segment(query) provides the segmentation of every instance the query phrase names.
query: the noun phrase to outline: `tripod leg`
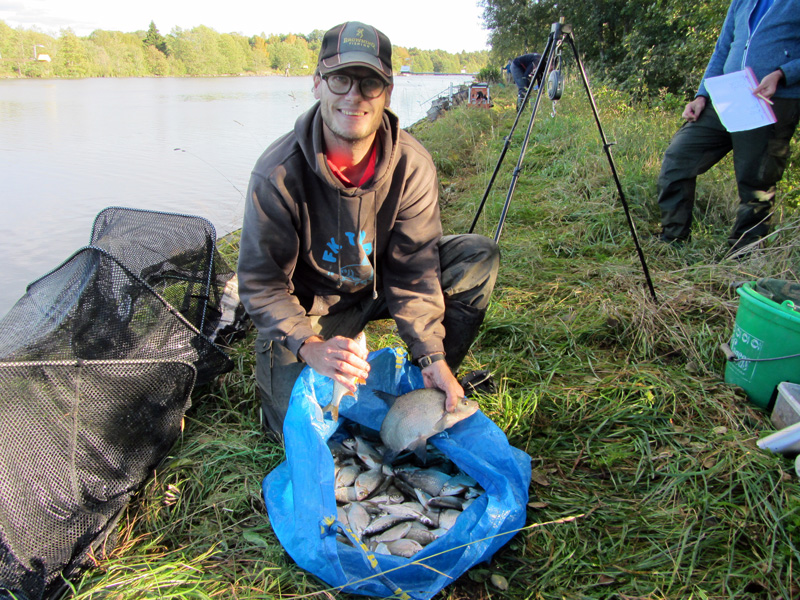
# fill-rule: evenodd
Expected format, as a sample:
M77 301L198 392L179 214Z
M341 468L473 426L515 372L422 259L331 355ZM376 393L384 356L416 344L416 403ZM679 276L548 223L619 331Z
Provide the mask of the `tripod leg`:
M656 294L643 252L640 245L634 222L631 215L629 206L625 197L610 148L612 144L608 143L601 124L596 106L583 65L580 60L577 49L571 34L566 32L565 36L573 50L574 57L582 79L600 135L603 145L625 214L639 259L641 263L649 291L654 302L658 302Z
M532 82L528 88L524 99L522 103L518 108L515 120L505 140L504 145L497 163L477 210L468 233L473 233L481 213L484 207L506 154L514 132L520 120L522 111L527 103L533 87ZM549 37L543 54L533 78L531 82L536 81L540 76L540 70L542 70L545 62L545 56L549 56L556 37L551 33Z
M495 233L494 240L497 244L499 240L508 210L521 170L522 164L529 142L533 125L541 98L544 86L539 86L536 98L526 133L522 143L516 168L514 170L504 206L503 207L498 225ZM556 36L551 33L552 43L549 42L537 68L537 76L544 64L549 71L555 56ZM522 111L520 110L517 116L517 120ZM533 86L529 86L529 93Z

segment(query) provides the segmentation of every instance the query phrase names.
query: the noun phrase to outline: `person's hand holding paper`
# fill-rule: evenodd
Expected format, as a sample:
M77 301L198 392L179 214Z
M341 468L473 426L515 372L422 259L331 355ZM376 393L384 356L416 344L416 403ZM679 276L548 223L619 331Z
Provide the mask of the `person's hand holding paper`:
M742 71L738 71L715 77L707 78L704 83L722 123L729 132L744 131L775 123L776 119L767 99L774 93L777 86L773 73L765 77L763 83L759 85L752 70L748 67ZM762 97L756 96L761 93Z

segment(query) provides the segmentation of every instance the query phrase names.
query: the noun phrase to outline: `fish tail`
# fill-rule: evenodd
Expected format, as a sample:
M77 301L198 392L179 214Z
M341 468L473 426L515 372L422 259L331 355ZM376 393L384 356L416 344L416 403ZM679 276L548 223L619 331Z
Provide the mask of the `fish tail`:
M409 446L409 450L412 450L422 463L425 464L427 463L427 440L421 440Z
M339 414L339 406L331 402L322 408L323 413L330 411L331 415L333 421L337 422Z

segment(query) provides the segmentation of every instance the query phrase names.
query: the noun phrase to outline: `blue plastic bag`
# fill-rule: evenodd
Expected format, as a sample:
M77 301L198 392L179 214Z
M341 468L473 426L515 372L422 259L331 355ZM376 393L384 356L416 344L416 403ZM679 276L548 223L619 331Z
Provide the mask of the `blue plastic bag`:
M363 546L352 547L335 540L339 528L334 491L334 461L326 442L347 419L378 431L389 407L370 391L376 389L399 395L424 386L419 369L409 363L403 350L386 348L370 354L371 371L367 384L359 389L358 398L345 397L340 406L340 422L334 422L321 409L331 398L332 380L305 368L293 390L284 427L286 459L263 480L263 491L271 524L280 542L296 563L328 584L345 592L372 596L428 599L479 562L486 561L524 525L532 462L527 454L510 446L504 433L480 412L428 440L462 470L476 480L485 490L459 517L449 532L425 547L412 558L373 554Z

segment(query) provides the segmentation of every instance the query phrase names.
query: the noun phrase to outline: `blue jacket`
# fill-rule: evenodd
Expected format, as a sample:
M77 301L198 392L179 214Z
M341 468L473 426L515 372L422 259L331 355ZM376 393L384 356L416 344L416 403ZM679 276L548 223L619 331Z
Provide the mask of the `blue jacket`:
M784 72L784 78L778 87L774 97L800 98L800 0L776 0L752 32L749 28L749 18L758 0L733 0L725 20L713 53L702 79L741 70L748 66L752 68L758 81L765 76L779 68ZM697 95L709 96L702 81Z

